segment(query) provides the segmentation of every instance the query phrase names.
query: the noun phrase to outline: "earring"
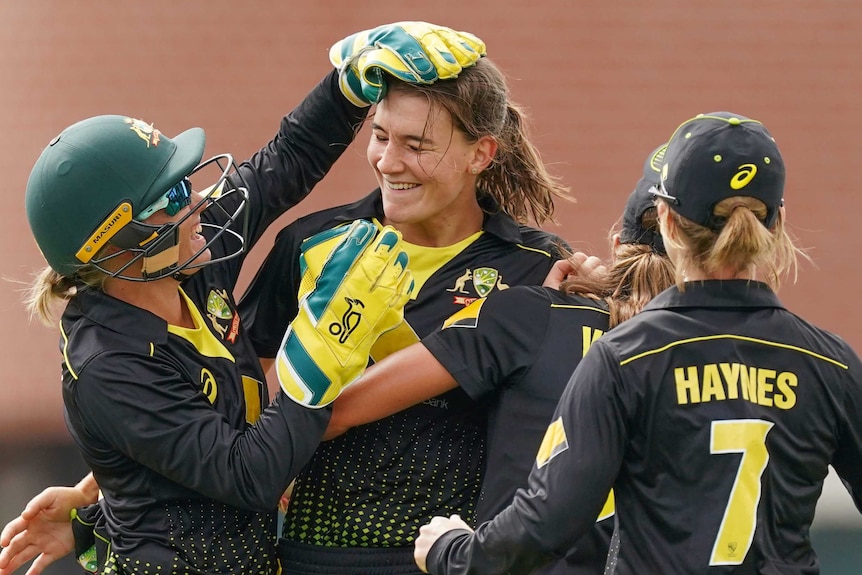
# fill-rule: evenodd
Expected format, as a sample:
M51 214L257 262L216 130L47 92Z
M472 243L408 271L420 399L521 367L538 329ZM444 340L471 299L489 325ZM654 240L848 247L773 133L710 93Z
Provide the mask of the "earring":
M474 167L472 167L471 170L471 174L475 175L478 174L478 168Z

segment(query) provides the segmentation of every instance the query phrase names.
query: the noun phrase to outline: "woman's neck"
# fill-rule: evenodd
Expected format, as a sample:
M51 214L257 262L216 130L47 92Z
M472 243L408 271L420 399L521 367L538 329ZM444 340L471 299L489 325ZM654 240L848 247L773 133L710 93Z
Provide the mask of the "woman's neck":
M394 222L384 217L382 221L383 225L391 225L401 232L404 241L415 245L427 247L445 247L453 245L463 240L481 230L484 222L484 213L477 203L474 209L462 212L420 222Z
M756 271L753 267L745 270L736 270L732 268L726 267L709 273L703 270L697 270L691 273L686 270L684 281L722 280L731 280L738 279L751 280L756 279Z

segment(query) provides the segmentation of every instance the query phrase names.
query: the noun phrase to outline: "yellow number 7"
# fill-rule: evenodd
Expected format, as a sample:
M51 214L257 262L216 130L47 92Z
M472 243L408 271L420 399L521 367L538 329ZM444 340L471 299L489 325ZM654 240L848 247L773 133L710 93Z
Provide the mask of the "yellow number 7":
M742 563L751 545L756 525L756 513L761 494L761 477L769 462L769 455L766 445L766 437L774 423L758 420L725 420L712 422L710 453L715 454L742 453L742 457L710 558L710 565L738 565Z

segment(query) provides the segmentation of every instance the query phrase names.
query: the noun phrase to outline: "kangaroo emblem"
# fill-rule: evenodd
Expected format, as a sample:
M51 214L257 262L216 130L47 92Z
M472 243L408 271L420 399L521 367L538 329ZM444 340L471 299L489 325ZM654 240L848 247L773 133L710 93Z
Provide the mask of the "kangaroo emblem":
M449 292L466 293L470 293L465 289L466 282L470 281L473 277L471 269L466 269L465 273L456 280L453 288L445 289Z

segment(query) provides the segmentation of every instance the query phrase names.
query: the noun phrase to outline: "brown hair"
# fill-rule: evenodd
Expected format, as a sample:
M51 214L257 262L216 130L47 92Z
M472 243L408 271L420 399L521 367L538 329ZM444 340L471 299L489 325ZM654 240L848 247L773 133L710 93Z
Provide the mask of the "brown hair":
M651 246L637 243L621 243L614 248L613 261L604 277L578 277L564 281L559 289L568 294L579 294L604 300L608 304L610 316L609 327L613 327L635 315L652 299L674 283L674 267L667 255L656 252ZM658 221L656 209L651 207L644 212L640 222L645 229L658 231ZM611 229L611 237L615 233L615 229Z
M557 178L549 174L537 150L528 138L526 113L516 104L509 99L509 89L503 72L488 58L482 58L474 66L464 69L456 79L439 81L430 85L408 84L394 79L389 82L388 89L392 91L424 94L431 103L447 111L451 116L453 125L465 134L468 141L475 142L485 136L491 136L497 141L498 149L491 164L478 178L479 193L491 196L500 204L502 210L522 224L531 220L539 225L548 220L553 221L554 197L572 199L566 186L561 185Z
M664 242L679 249L679 262L677 262L676 283L682 289L687 270L694 269L702 270L708 274L724 269L737 273L754 268L775 291L780 287L780 279L792 270L795 282L799 256L810 259L804 251L796 247L785 226L784 214L781 210L772 229L767 229L763 224L767 212L765 204L760 200L746 196L736 196L721 201L712 210L720 227L718 232L695 223L670 209L669 214L680 233L674 238L664 237Z

